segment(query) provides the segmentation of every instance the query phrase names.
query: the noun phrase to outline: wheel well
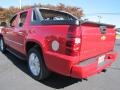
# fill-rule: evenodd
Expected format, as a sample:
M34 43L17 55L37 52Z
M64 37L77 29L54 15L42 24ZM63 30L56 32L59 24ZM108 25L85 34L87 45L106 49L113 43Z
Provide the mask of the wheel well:
M37 42L33 42L29 41L31 42L27 42L26 47L26 52L28 53L29 50L34 47L38 49L42 55L42 50L39 44L35 43Z

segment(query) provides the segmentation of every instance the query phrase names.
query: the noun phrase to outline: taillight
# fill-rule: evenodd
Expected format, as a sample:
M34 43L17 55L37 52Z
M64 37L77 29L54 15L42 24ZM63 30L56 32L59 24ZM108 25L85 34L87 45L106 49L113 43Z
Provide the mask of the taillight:
M70 26L68 31L66 45L66 54L69 55L73 56L78 55L79 55L80 48L81 40L81 33L79 27L75 25L76 26Z

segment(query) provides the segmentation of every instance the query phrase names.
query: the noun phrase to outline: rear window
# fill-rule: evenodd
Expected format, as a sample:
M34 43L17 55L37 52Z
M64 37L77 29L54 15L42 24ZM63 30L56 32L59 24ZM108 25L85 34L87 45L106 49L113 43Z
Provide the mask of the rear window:
M44 10L40 9L39 11L40 11L43 18L43 20L74 20L74 17L73 16L66 13L57 11L49 10Z

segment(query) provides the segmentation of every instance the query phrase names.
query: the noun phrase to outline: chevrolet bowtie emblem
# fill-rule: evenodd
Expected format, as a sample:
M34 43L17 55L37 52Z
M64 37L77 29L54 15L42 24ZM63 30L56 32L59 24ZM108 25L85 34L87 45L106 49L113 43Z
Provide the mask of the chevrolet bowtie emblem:
M101 40L106 40L106 36L101 36Z

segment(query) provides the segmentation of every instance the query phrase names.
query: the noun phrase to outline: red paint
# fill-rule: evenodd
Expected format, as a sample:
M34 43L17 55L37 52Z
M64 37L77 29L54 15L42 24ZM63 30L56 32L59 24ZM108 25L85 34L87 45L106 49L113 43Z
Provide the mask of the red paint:
M18 27L7 27L2 29L2 34L6 44L21 53L27 56L26 47L26 43L30 41L35 42L42 48L42 50L46 66L52 71L68 76L74 77L77 78L86 78L99 72L103 69L109 66L115 61L116 55L115 53L108 53L113 50L115 41L115 31L113 26L112 25L108 25L106 34L104 35L106 38L105 40L101 40L101 36L102 38L103 34L101 34L98 24L92 23L84 23L79 26L65 25L31 25L30 22L32 9L29 9L25 11L29 12L28 13L25 22L24 26L20 28ZM98 60L96 59L95 62L91 63L88 64L84 66L82 66L78 65L82 62L86 61L88 58L98 58L98 57L103 54L111 58L106 58L105 61L110 61L104 65L100 67L98 67ZM53 51L51 47L52 43L50 43L54 40L58 41L60 46L58 51ZM23 45L19 45L11 42L12 41L17 42L18 43ZM67 35L69 34L73 36L72 38ZM71 46L67 45L70 40L71 44L69 45ZM76 39L77 37L77 40L80 40L80 42L75 41ZM19 16L20 12L16 14L18 14L18 18L19 18ZM11 41L6 40L8 39L11 40ZM18 19L17 20L18 23Z

